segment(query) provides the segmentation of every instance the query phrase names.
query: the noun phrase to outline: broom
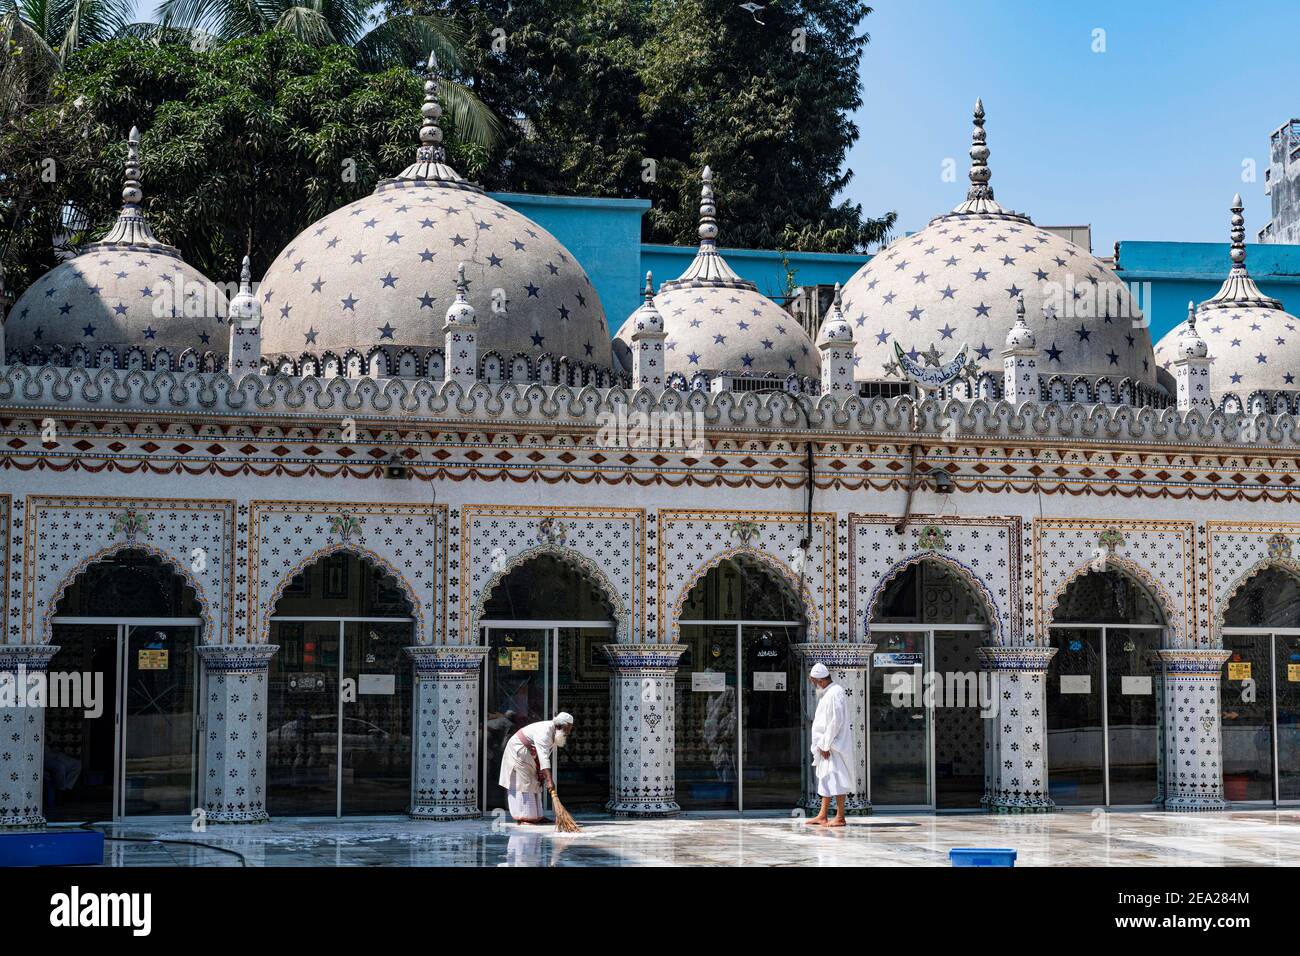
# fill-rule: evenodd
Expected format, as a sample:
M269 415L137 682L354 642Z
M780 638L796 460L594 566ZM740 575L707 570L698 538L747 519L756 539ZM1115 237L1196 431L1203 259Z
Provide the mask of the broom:
M565 808L559 799L555 789L551 788L549 792L552 802L557 832L580 832L581 828L574 819L570 812Z

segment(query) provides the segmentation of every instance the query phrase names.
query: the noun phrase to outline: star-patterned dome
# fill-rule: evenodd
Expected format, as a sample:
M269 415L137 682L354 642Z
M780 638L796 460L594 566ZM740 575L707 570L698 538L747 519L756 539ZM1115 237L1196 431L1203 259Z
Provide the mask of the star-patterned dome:
M696 373L746 375L776 374L782 377L792 373L805 377L817 377L820 365L812 341L797 319L758 291L756 285L735 273L716 248L718 230L710 167L704 167L699 226L700 245L696 257L680 278L662 283L653 301L665 324L665 374L671 376L680 374L688 380ZM614 344L621 363L630 368L631 335L635 331L636 312L622 324Z
M95 359L108 347L120 362L128 351L137 347L150 357L160 348L169 350L174 360L187 350L226 352L229 333L223 321L228 303L217 285L181 259L178 249L156 240L140 206L143 196L140 180L138 131L133 128L129 136L122 209L114 226L103 239L86 246L82 253L56 266L33 283L16 302L5 324L6 349L29 357L84 348Z
M1018 299L1025 300L1029 328L1044 356L1039 366L1046 375L1110 377L1116 383L1128 378L1139 384L1155 385L1156 371L1150 336L1125 283L1107 266L1077 245L1035 226L1028 216L1007 210L994 200L981 101L975 107L968 199L915 234L897 240L862 267L843 288L844 311L855 334L855 378L859 381L885 380L896 343L915 360L933 344L950 357L965 343L972 359L986 371L1000 370L1002 349L1015 323Z
M269 268L261 284L264 348L267 356L357 352L367 356L377 347L442 348L444 311L455 296L458 263L465 264L470 299L479 319L479 357L494 351L506 362L521 352L536 360L547 354L579 364L610 368L610 338L601 301L585 272L565 247L542 227L468 183L443 161L436 80L425 79L424 122L416 161L396 177L380 182L373 194L334 211L300 234Z
M1216 403L1232 393L1243 400L1256 391L1298 390L1297 377L1300 373L1300 320L1285 311L1280 301L1263 295L1246 269L1244 205L1237 194L1231 208L1231 269L1220 290L1211 298L1198 305L1193 316L1170 331L1156 344L1155 355L1168 390L1173 391L1174 360L1183 357L1184 335L1190 323L1206 347L1210 361L1210 394Z

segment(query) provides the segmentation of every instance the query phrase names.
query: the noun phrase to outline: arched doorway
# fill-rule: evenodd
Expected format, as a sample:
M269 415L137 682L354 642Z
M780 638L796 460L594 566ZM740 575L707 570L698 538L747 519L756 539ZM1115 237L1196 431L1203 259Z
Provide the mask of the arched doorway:
M985 602L961 573L939 558L926 558L909 563L884 584L872 607L868 625L870 643L875 643L869 689L869 798L873 806L951 810L979 808L984 792L985 735L987 722L981 714L992 702L977 648L990 642L991 625ZM933 689L926 693L926 675L932 675Z
M1230 802L1288 803L1300 800L1300 583L1292 573L1273 567L1261 569L1234 593L1223 616L1222 638L1224 648L1232 653L1220 683L1224 793Z
M760 558L740 553L715 565L690 589L679 615L680 642L688 647L680 660L676 682L676 795L685 810L787 810L800 804L804 755L801 748L800 669L790 646L804 640L806 617L802 600L787 579Z
M178 572L152 553L127 547L91 564L74 579L57 603L52 616L50 642L61 647L50 666L49 701L45 724L44 783L45 816L50 821L99 821L139 815L189 815L198 802L196 722L198 686L196 646L202 623L202 612L194 590Z
M482 642L489 647L485 669L483 779L484 810L506 807L506 792L497 784L501 759L508 739L529 723L548 719L562 709L574 715L576 730L551 766L563 804L569 809L602 810L610 798L610 762L609 669L602 645L615 641L616 617L608 595L588 571L547 552L531 557L505 572L485 596L480 622Z
M1157 650L1163 645L1165 619L1156 597L1121 569L1105 565L1074 578L1059 598L1049 630L1051 645L1057 649L1049 667L1047 693L1049 789L1051 798L1060 806L1141 806L1153 804L1158 795L1159 714Z
M319 559L288 581L271 614L269 641L280 647L270 662L267 731L268 812L282 816L332 816L404 813L410 804L413 718L411 665L404 649L416 643L414 609L404 586L381 566L351 551L337 551Z

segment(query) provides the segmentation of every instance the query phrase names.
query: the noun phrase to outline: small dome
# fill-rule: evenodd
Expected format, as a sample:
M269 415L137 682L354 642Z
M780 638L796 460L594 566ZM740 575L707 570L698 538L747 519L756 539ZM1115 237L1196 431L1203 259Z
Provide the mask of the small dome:
M664 321L655 304L653 286L653 275L647 270L643 304L633 314L630 320L633 324L632 339L634 340L640 335L656 335L664 333Z
M535 359L548 353L577 363L610 368L610 338L601 301L587 274L563 245L537 223L491 198L443 162L436 80L425 82L424 121L417 161L396 177L379 183L374 193L334 211L300 234L268 269L260 290L266 316L264 335L266 354L295 356L355 350L366 355L377 347L430 349L443 347L441 318L457 280L458 263L465 264L469 300L478 316L480 357L495 350L506 362L521 352Z
M839 283L835 287L834 298L831 306L821 325L816 343L819 348L824 345L852 343L853 339L852 328L845 319L842 310L842 295Z
M1264 295L1249 275L1246 265L1244 206L1239 195L1234 197L1231 222L1230 272L1216 295L1199 304L1187 320L1169 331L1157 345L1154 352L1162 370L1172 376L1176 359L1187 357L1210 357L1210 395L1216 402L1233 393L1243 400L1256 391L1294 391L1300 389L1300 320L1284 310L1280 301Z
M966 200L916 233L899 239L870 259L848 282L843 290L844 311L855 332L855 377L860 381L889 380L883 369L894 361L894 344L915 359L932 342L955 353L965 342L975 362L993 362L1013 330L1018 301L1024 299L1029 331L1043 352L1042 373L1107 377L1155 386L1156 372L1150 336L1126 284L1107 265L1073 243L1036 226L1028 216L1004 209L995 199L990 180L982 103L976 103L969 187Z
M666 374L690 377L699 372L707 374L761 375L769 372L783 377L791 373L815 378L819 371L813 343L797 319L758 291L756 285L735 273L716 248L717 233L711 168L704 168L700 212L700 245L696 256L682 276L662 284L653 300L665 326ZM621 358L630 352L631 339L641 307L624 322L616 337L616 349Z
M1019 298L1016 313L1016 321L1007 335L1005 345L1006 349L1027 350L1037 348L1037 341L1035 335L1026 322L1026 311L1023 298Z
M186 350L225 352L229 339L224 323L227 310L226 298L213 282L182 260L178 250L157 240L143 214L139 161L139 133L133 128L129 137L122 210L114 226L103 239L87 245L79 255L59 264L34 282L16 302L5 325L6 349L23 355L37 349L46 355L57 348L65 352L84 347L92 356L108 346L121 357L129 348L140 348L148 355L164 347L177 356Z

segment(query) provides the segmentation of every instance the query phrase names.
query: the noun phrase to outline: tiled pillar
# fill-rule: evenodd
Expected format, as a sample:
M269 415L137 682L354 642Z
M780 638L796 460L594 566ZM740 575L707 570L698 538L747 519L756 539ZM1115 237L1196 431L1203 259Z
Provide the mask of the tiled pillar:
M414 715L413 788L409 817L422 820L454 820L481 816L479 787L480 701L480 671L489 648L482 646L439 646L423 645L405 648L414 661Z
M1161 680L1159 744L1163 759L1160 763L1161 779L1160 791L1165 809L1179 812L1223 809L1226 805L1223 797L1220 698L1220 678L1223 665L1231 653L1225 650L1170 650L1155 651Z
M1036 647L979 647L978 652L987 672L993 679L992 687L998 706L985 735L986 759L985 792L980 804L995 812L1041 812L1053 810L1055 806L1049 795L1047 749L1046 674L1056 648Z
M0 645L0 677L13 693L5 693L7 706L0 706L0 829L40 827L46 823L43 813L43 770L45 707L42 702L32 706L26 695L32 685L28 679L34 675L46 675L51 660L60 648L56 645Z
M608 644L603 646L610 663L610 768L611 794L607 809L618 816L663 816L681 812L675 798L675 677L678 661L687 648L681 644Z
M872 808L868 797L869 745L867 721L868 705L868 673L875 644L846 643L809 643L793 645L792 649L800 663L798 678L803 720L800 734L804 809L820 811L821 799L817 794L817 781L812 771L811 728L817 705L816 691L806 673L818 662L826 664L834 681L844 688L850 706L856 750L856 787L845 799L846 812L869 813Z
M201 645L195 650L204 663L205 675L202 726L206 749L203 783L203 805L207 823L259 823L269 819L267 808L266 747L269 661L278 649L278 645L242 644L238 645Z

